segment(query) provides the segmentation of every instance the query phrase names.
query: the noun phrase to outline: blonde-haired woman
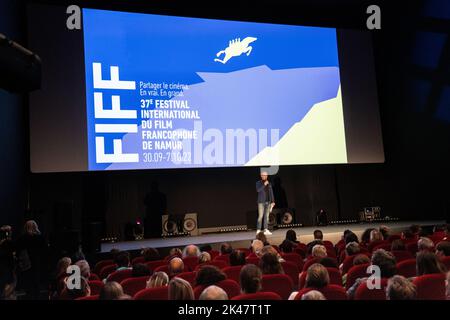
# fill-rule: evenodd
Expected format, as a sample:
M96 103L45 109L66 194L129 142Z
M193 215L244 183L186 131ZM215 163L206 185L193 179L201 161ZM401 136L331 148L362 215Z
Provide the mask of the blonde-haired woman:
M167 286L169 282L169 278L167 274L164 272L155 272L149 279L147 282L146 287L147 288L154 288L163 286Z
M169 282L168 293L168 299L171 300L194 300L194 295L192 287L189 282L183 279L176 277Z

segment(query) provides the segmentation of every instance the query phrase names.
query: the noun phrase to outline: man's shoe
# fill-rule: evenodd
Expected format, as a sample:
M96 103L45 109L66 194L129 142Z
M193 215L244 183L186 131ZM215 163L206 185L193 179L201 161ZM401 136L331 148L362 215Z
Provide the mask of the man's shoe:
M272 235L272 233L267 229L265 229L264 232L265 235Z

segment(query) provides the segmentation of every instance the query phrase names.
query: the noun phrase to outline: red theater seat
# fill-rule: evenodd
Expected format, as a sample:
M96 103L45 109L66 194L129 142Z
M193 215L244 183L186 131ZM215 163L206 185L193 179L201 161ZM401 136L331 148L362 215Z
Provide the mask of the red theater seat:
M294 288L298 288L299 276L299 269L296 264L290 261L284 261L286 262L281 262L281 264L285 273L285 274L289 276L293 282Z
M108 278L108 281L114 281L119 283L128 278L132 277L132 269L125 269L117 271L116 271L110 274Z
M315 263L318 263L319 259L317 258L311 258L307 260L303 266L302 272L303 271L307 271L310 266Z
M168 300L168 286L165 286L161 287L144 289L136 293L134 297L134 300Z
M152 274L156 268L167 265L169 263L165 260L157 260L155 261L150 261L145 263L149 269Z
M257 266L259 266L260 258L256 257L252 257L250 256L246 258L246 264L253 264Z
M334 250L334 246L332 242L328 240L323 240L323 245L327 248L329 248Z
M242 294L234 297L230 300L282 300L282 299L278 294L271 292L256 292L258 293L248 294Z
M301 300L302 296L306 293L310 291L315 290L319 291L324 295L327 300L347 300L347 296L345 290L342 286L334 285L329 285L322 288L304 288L299 291L295 297L294 300Z
M293 290L293 282L289 276L285 274L269 274L262 276L262 291L269 292L274 292L278 294L283 299L288 299Z
M230 299L240 294L240 288L239 284L235 281L230 279L226 279L214 284L217 286L221 288L227 293L228 297L228 299ZM206 287L207 286L196 286L194 289L194 295L196 300L198 300L201 294Z
M418 246L417 241L413 241L415 242L407 243L406 246L406 250L407 250L414 256L416 256L416 254L418 251Z
M138 292L146 288L146 284L149 278L149 276L141 276L143 277L130 278L123 280L121 283L124 293L133 296Z
M229 254L222 254L224 255L220 255L216 256L214 260L218 261L217 260L225 261L229 266Z
M176 277L181 278L187 281L191 284L192 287L196 286L195 285L196 272L190 271L188 272L183 272L177 275L176 276Z
M298 254L303 258L301 259L305 259L307 254L307 249L301 248L302 247L300 247L294 248L293 252Z
M97 295L90 295L92 296L81 297L74 300L98 300L99 298L99 296Z
M102 281L98 280L92 280L94 281L89 281L89 286L91 291L91 295L97 295L101 292L100 291L104 285L104 283Z
M222 271L226 274L227 278L236 281L238 284L240 281L240 272L243 266L229 266L222 269Z
M205 262L201 264L199 264L195 267L195 271L198 271L202 266L209 265L215 266L219 268L220 269L222 269L228 266L228 265L225 261L221 260L215 260L211 261Z
M415 259L414 258L414 256L409 251L405 250L394 250L390 252L395 256L397 264L398 263L407 260Z
M94 273L90 273L89 279L87 280L91 281L95 281L98 280L96 281L101 281L100 277L96 274Z
M355 300L386 300L386 293L385 289L387 284L388 279L384 278L382 279L381 280L381 288L379 289L369 289L367 286L367 282L362 282L358 287L356 290L355 295Z
M445 274L429 274L416 277L413 282L416 286L417 290L417 299L422 300L446 300L446 293Z
M367 248L369 252L373 252L376 247L387 244L391 245L390 244L388 241L382 240L377 240L369 243Z
M196 266L197 266L199 262L199 258L195 256L191 256L193 257L186 257L182 259L184 264L184 270L187 271L194 271Z
M282 253L281 256L285 261L289 261L295 263L300 271L303 267L303 261L302 256L297 253Z
M168 265L164 265L160 266L155 269L154 268L154 272L164 272L168 274L169 274L169 269Z
M142 256L137 256L139 257L134 257L136 258L132 259L131 264L133 265L139 263L144 263L146 262L144 257Z
M391 243L396 240L401 239L401 235L397 235L399 234L395 235L390 235L387 239L387 241Z
M100 275L101 270L106 266L111 265L115 265L114 260L110 259L108 260L102 260L96 263L96 264L93 271L94 271L95 274Z
M399 262L396 266L397 270L397 274L401 275L407 278L413 277L417 275L416 266L416 260L414 259L409 259Z
M390 251L391 249L391 243L387 242L384 242L384 243L377 245L373 248L373 251L375 251L379 249L383 249L387 251Z
M447 270L449 270L450 272L450 256L446 256L448 257L441 258L443 259L441 260L444 265L446 266Z
M219 254L220 256L220 252L216 250L211 250L207 252L210 254L212 260L214 260L216 256L217 257Z
M362 278L370 276L367 273L367 267L371 264L369 263L366 264L357 265L352 267L351 267L347 274L346 282L345 286L347 290L353 285L358 278Z
M111 265L107 265L100 270L99 276L101 279L105 279L106 278L117 269L118 266L115 264Z

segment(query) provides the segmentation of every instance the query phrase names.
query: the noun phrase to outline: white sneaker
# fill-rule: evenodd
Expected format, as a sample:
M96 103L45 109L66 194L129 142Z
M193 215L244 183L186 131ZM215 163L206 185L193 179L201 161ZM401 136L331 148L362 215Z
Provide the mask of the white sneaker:
M261 232L261 230L257 230L256 233L256 235Z
M264 232L265 235L272 235L272 233L267 229L265 229Z

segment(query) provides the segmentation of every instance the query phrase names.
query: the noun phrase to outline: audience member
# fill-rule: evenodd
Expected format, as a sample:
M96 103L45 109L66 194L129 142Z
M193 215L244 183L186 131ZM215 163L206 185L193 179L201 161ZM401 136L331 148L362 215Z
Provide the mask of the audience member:
M417 294L415 285L409 280L404 277L399 275L396 275L388 280L386 291L386 295L388 300L415 300Z
M262 273L259 267L252 264L248 264L243 266L240 273L240 278L241 292L244 294L248 294L255 293L260 291L262 286Z
M167 286L169 282L169 278L167 274L164 272L159 271L152 274L152 275L149 279L146 284L146 288L152 288L164 286Z
M119 300L124 294L122 286L118 283L114 281L108 281L101 289L99 295L99 300Z
M189 245L184 248L182 255L183 258L188 257L199 257L201 253L198 247L194 245Z
M229 262L230 266L237 266L246 265L245 254L243 251L239 250L233 250L229 257Z
M199 260L199 264L206 263L206 262L210 262L211 260L211 255L207 252L202 252L200 255Z
M434 250L434 244L432 240L426 237L420 237L417 243L418 247L418 252L424 251L433 252Z
M227 243L223 243L222 245L221 243L220 250L220 254L223 255L231 254L231 253L233 250L232 246L230 245L232 244Z
M177 257L170 259L168 266L169 276L171 278L172 278L178 274L182 273L184 270L184 265L183 260Z
M428 274L445 273L446 269L435 253L430 252L426 251L422 251L417 254L416 262L417 276L420 276Z
M284 271L278 258L276 254L272 253L264 253L261 258L260 261L259 265L261 269L263 274L284 274Z
M195 282L196 286L208 286L213 285L227 278L225 274L217 267L212 265L205 265L200 267L200 268L197 272Z
M450 241L440 241L436 246L436 254L439 258L448 257L450 256Z
M201 294L199 298L199 300L228 300L228 296L226 292L221 288L214 285L211 285L204 289Z
M301 300L326 300L325 296L319 291L315 290L312 290L302 295Z
M141 277L150 275L150 271L146 265L142 263L137 263L132 266L132 277Z
M157 249L149 247L150 248L144 248L141 253L141 254L146 262L152 261L156 261L161 259L160 255Z
M170 281L168 287L168 300L194 300L194 295L192 287L189 282L183 279L176 277L171 280Z

